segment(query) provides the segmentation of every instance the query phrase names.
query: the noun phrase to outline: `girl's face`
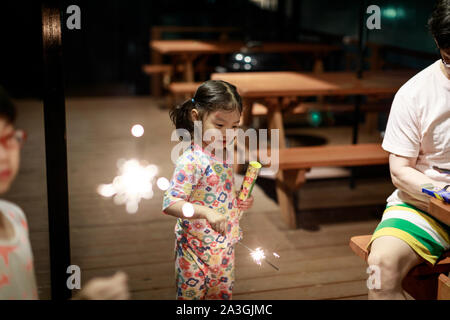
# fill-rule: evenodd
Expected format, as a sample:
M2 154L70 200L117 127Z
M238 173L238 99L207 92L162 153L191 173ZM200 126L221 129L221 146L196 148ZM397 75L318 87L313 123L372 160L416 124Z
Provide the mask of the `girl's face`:
M238 110L228 111L220 110L211 112L203 116L202 126L203 134L210 129L215 129L220 131L222 137L220 138L224 148L226 147L227 142L229 144L233 141L227 141L226 140L226 130L228 129L235 130L239 128L240 120L240 113ZM192 118L195 120L199 120L198 111L194 109L193 111ZM214 137L209 141L204 141L204 145L208 145L214 141Z
M14 127L10 123L6 121L2 118L0 118L0 186L0 194L5 192L9 190L11 184L17 174L19 166L20 156L20 146L13 136L14 132Z

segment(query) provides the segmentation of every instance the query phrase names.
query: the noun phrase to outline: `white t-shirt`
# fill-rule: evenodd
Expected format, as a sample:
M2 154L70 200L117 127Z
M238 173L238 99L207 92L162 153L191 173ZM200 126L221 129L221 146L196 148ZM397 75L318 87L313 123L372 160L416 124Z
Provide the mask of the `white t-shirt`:
M38 299L38 295L33 263L33 256L29 240L28 229L26 218L22 210L16 205L10 202L4 200L0 200L0 213L11 222L14 228L14 234L13 238L6 240L0 240L0 300L11 300Z
M401 87L395 96L391 109L382 146L387 152L406 157L417 157L416 169L432 179L450 184L450 175L433 169L433 166L450 170L450 80L446 78L440 67L440 59L434 63L414 76ZM422 194L411 194L397 189L387 200L388 206L405 202L425 211L428 211L429 196Z

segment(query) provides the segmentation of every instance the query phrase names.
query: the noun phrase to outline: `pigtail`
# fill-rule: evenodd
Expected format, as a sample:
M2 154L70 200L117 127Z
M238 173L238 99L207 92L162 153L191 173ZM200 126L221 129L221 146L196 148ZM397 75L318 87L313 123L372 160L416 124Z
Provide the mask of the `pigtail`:
M193 99L189 99L182 104L175 106L170 112L170 117L177 130L178 129L187 129L191 134L194 130L194 124L191 117L191 111L195 106Z

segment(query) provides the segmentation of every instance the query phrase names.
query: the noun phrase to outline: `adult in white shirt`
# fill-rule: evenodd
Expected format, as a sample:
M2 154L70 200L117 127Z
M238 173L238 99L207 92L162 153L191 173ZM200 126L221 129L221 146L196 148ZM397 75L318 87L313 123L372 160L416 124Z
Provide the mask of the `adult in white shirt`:
M450 227L441 222L428 213L429 197L422 193L422 185L429 184L442 188L450 184L450 175L446 169L450 169L450 0L439 0L429 20L429 26L442 58L417 74L401 87L393 101L382 146L386 151L390 152L389 162L392 181L397 188L387 200L387 207L383 214L382 220L374 232L369 248L368 265L379 267L380 286L369 290L369 299L406 299L401 285L403 279L415 265L425 262L434 265L443 252L450 249Z

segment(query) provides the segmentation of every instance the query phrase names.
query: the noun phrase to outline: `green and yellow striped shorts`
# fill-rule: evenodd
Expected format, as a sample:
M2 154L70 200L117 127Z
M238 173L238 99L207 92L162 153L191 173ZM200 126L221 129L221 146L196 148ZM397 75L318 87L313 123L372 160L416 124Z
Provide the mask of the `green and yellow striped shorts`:
M417 254L430 263L434 265L443 252L450 249L450 228L425 212L410 205L404 203L399 205L387 206L385 210L381 221L375 230L370 242L366 248L369 248L372 242L376 239L383 236L392 236L400 239L408 243Z

